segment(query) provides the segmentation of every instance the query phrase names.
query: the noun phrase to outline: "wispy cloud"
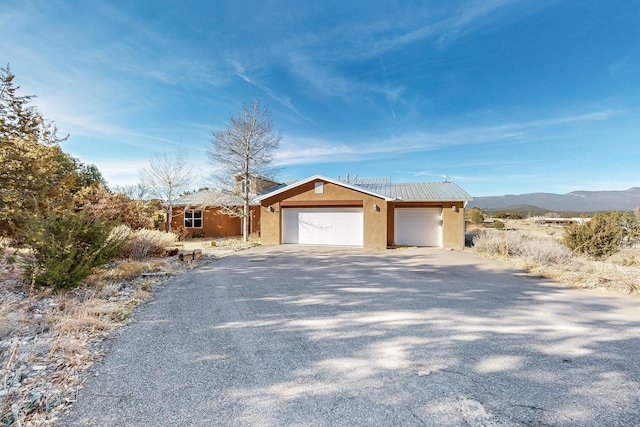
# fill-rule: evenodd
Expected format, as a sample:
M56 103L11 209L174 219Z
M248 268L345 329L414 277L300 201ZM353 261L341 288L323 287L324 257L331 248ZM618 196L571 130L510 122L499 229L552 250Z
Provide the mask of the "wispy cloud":
M474 127L451 130L438 133L419 131L407 132L394 136L378 140L369 140L365 143L355 144L349 144L318 139L290 137L285 140L276 158L279 166L305 164L353 162L385 157L392 153L404 153L435 150L448 147L480 144L504 140L519 140L532 136L531 133L551 127L596 121L602 121L621 113L614 110L603 110L589 113L553 118L493 125L482 127Z
M296 114L298 117L303 117L293 104L290 97L278 93L266 85L259 82L249 76L245 67L237 59L232 59L227 61L229 65L233 68L237 76L249 84L257 88L282 105Z

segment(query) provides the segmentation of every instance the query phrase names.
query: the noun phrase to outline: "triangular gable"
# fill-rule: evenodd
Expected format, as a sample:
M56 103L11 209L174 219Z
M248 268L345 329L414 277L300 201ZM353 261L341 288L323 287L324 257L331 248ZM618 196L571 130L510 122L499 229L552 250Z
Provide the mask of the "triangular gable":
M266 199L270 198L317 180L321 180L326 182L362 193L388 201L392 201L393 199L389 197L363 188L356 185L352 185L342 181L333 179L320 175L315 175L308 178L278 189L269 193L263 194L255 199L260 202Z

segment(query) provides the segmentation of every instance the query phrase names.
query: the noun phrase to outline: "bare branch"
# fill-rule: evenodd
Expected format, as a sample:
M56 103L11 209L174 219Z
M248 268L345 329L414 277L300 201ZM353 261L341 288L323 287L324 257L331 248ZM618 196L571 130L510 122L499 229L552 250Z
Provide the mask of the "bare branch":
M273 175L272 163L282 137L281 132L273 132L269 111L261 108L260 101L257 97L250 106L245 104L241 112L230 119L230 126L212 131L211 147L209 152L210 162L214 170L212 174L221 188L241 196L243 201L243 235L246 241L248 237L249 209L249 185L240 186L243 191L239 194L236 190L237 178L246 184L253 177L269 177Z
M173 216L173 207L180 194L190 187L193 181L192 169L189 165L186 153L182 150L178 150L173 154L169 154L165 152L161 154L156 154L151 158L149 168L140 168L139 172L142 182L149 190L153 196L164 201L166 209L168 224L168 231L171 231L171 220Z

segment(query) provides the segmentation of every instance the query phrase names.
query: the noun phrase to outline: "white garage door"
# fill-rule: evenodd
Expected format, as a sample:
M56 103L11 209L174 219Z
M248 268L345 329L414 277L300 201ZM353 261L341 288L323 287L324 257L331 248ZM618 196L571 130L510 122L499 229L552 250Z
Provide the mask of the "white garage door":
M286 244L298 244L363 246L363 208L283 208L282 213L282 241Z
M394 232L396 245L423 246L441 246L441 225L440 221L441 213L441 209L437 208L396 208L394 215Z

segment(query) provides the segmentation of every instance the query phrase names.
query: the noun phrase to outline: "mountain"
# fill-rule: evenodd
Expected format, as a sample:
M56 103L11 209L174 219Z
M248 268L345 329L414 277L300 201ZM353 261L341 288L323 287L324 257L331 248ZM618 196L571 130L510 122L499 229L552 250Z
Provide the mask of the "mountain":
M577 212L596 211L631 211L640 206L640 187L634 187L624 191L581 191L571 192L563 195L550 193L531 193L519 195L476 197L469 204L468 208L477 207L484 209L501 209L518 205L529 205L538 207L545 210L554 211L573 211Z

